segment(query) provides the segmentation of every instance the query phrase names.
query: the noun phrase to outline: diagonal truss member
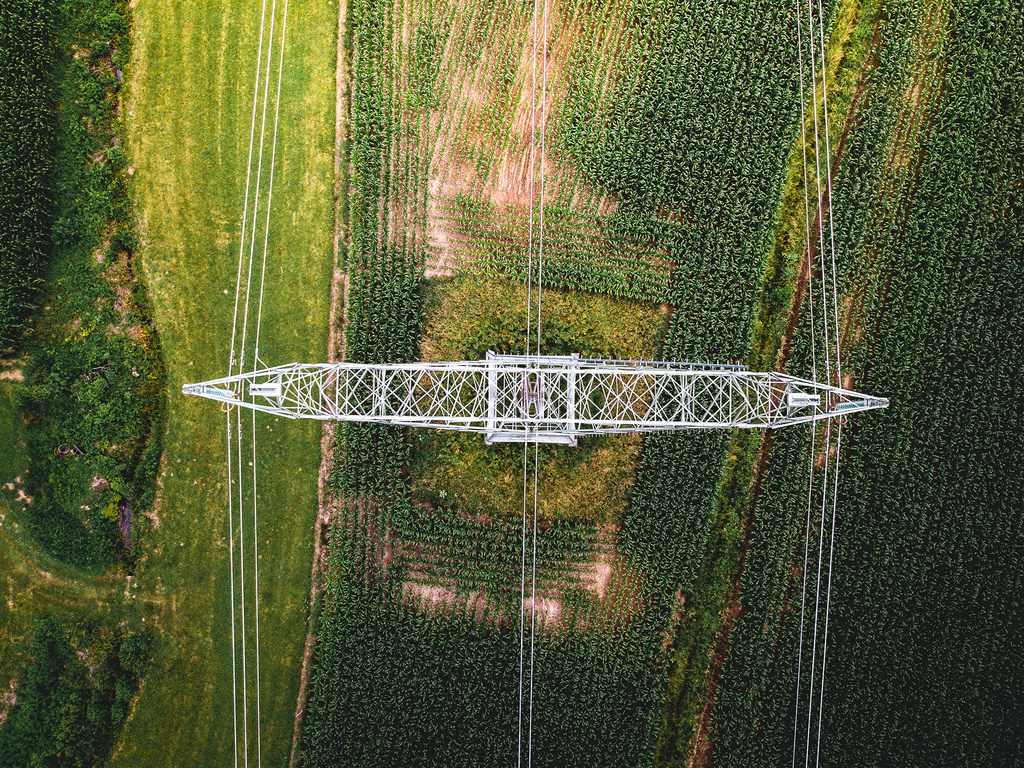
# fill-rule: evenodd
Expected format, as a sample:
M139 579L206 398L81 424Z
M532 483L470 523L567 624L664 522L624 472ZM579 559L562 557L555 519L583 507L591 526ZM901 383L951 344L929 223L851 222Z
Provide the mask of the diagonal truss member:
M699 365L686 363L581 359L577 357L496 355L490 352L482 361L394 364L290 364L184 386L184 392L290 418L353 421L467 431L485 434L488 443L533 441L574 445L579 435L706 428L773 428L886 407L889 401L775 372L751 372L740 366Z

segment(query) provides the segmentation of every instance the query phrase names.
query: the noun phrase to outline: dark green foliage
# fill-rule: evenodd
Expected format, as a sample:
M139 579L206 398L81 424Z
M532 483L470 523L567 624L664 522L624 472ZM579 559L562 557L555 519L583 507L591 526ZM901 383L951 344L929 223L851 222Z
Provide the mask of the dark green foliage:
M150 662L151 636L143 633L121 634L99 628L76 629L69 633L50 615L36 622L31 653L33 658L19 680L16 691L17 702L0 728L0 768L11 768L42 765L88 767L102 765L108 758ZM78 653L85 653L89 667L79 659Z
M128 193L127 158L114 116L118 83L105 56L128 49L127 4L120 0L64 0L47 17L47 41L57 43L45 78L58 106L51 169L56 219L52 227L52 260L44 274L41 263L35 277L43 286L44 307L38 311L22 344L29 357L20 401L29 462L23 482L32 502L21 510L29 527L50 554L74 566L96 568L109 566L120 554L132 568L131 518L152 505L161 446L164 408L164 374L145 285L137 277L142 267L132 251L138 245ZM85 51L95 43L91 56L71 53ZM114 286L127 293L117 297Z
M138 514L143 501L151 501L156 471L153 434L160 420L159 362L124 337L96 333L74 338L56 346L35 348L26 371L26 383L20 392L22 412L29 420L24 432L30 463L25 489L34 499L24 516L39 541L58 558L78 567L102 567L112 562L121 539L116 504L126 498Z
M336 530L331 558L331 574L319 638L315 690L306 717L304 757L309 765L445 766L496 765L515 763L517 752L520 641L516 631L496 631L460 618L432 620L396 603L401 576L368 585L364 579L367 553L356 537L341 537ZM657 701L659 670L655 664L635 665L634 658L652 656L655 636L649 623L639 622L611 643L604 639L575 636L557 641L539 634L535 646L533 763L546 766L562 766L581 761L586 765L613 766L637 764L651 732L650 711ZM524 718L524 744L529 713L529 641L527 637ZM509 540L510 556L518 557L518 537ZM458 529L454 527L437 533L448 538Z
M114 51L120 67L127 50L127 4L122 0L9 0L0 7L0 351L16 344L26 329L55 246L91 245L95 230L112 218L126 225L130 219L124 181L110 171L123 169L123 163L99 164L87 162L87 158L108 145L115 100L107 98L107 89L117 90L117 79L99 60ZM90 59L71 56L71 44L84 49L94 46Z
M1017 467L1024 400L1016 380L1024 364L1021 201L1024 72L1019 55L1024 36L1020 9L980 0L952 8L945 44L946 70L926 145L916 147L921 167L905 198L894 201L875 198L886 173L887 93L901 99L913 52L906 49L907 5L893 4L871 107L860 115L836 193L837 234L844 248L874 262L881 274L879 294L871 298L872 336L857 352L858 388L891 398L889 409L855 418L844 428L820 763L835 766L969 765L1009 766L1021 763L1024 671L1017 627L1024 584L1019 507L1023 489ZM791 760L800 584L791 567L802 560L802 518L807 506L807 443L787 434L776 438L764 496L744 584L744 616L737 624L716 712L715 764L748 766L788 764ZM809 645L805 640L798 759L805 753ZM871 226L880 206L900 212L875 232ZM818 721L811 724L813 756ZM817 541L809 554L815 568Z
M857 421L850 433L851 458L842 466L840 509L848 511L840 523L836 572L842 576L835 602L834 643L824 730L835 733L822 756L831 765L852 765L853 743L859 746L857 765L922 764L1017 765L1021 759L1024 673L1019 636L1011 630L1020 614L1019 596L1024 586L1020 517L1007 511L1018 508L1024 489L1017 467L1024 420L1024 397L1016 379L1024 366L1024 303L1020 289L1024 276L1020 181L1024 176L1024 69L1019 54L1024 38L1021 11L1005 4L979 1L952 10L948 78L901 245L894 248L891 286L875 349L866 362L872 384L895 404L876 419ZM877 736L866 746L858 737L870 722Z
M570 214L551 208L551 226L567 230L565 252L547 262L544 283L670 302L676 307L662 351L666 359L735 360L747 357L751 312L764 269L788 148L797 125L795 58L785 43L795 24L778 6L763 1L738 12L727 2L693 5L659 2L637 17L654 55L630 74L635 80L609 114L595 114L582 103L566 140L592 180L624 198L601 239L667 254L673 278L642 265L609 264L586 237L572 240ZM454 618L427 619L401 603L402 564L397 560L382 574L373 540L387 529L412 541L446 542L444 551L464 549L464 577L488 584L497 577L475 558L476 541L461 518L427 526L410 503L404 480L410 447L400 431L374 425L342 425L332 486L348 500L346 520L332 533L330 574L319 636L315 687L305 723L305 758L309 765L441 765L508 764L516 759L519 633ZM728 507L716 518L728 434L696 432L650 437L622 533L623 547L645 579L636 616L613 634L538 635L533 760L541 765L636 765L648 762L663 712L667 667L663 642L681 593L726 581L721 564L735 554L735 512ZM417 270L423 256L381 245L393 241L380 206L390 185L388 158L395 132L388 57L381 54L391 39L384 4L367 0L348 7L354 49L351 118L350 295L346 357L359 362L415 360L422 301ZM492 220L502 216L466 197L452 213L462 227L488 230L500 246L509 237ZM515 317L469 341L477 351L523 336ZM686 743L691 722L688 714L671 725L670 742ZM564 329L551 327L549 351L570 352ZM707 648L695 642L691 648L695 676L706 668ZM505 553L513 573L518 541L488 544ZM494 263L494 272L521 277L522 265ZM718 43L692 33L692 29L724 29ZM570 535L557 524L540 537L550 542ZM711 117L706 105L721 100L730 107ZM736 52L732 58L720 57L724 44ZM690 52L678 77L680 51ZM709 566L708 583L697 578Z
M53 166L56 150L54 70L58 56L54 44L54 3L49 0L6 0L0 7L0 351L14 343L20 335L33 306L50 249L50 235L54 214Z

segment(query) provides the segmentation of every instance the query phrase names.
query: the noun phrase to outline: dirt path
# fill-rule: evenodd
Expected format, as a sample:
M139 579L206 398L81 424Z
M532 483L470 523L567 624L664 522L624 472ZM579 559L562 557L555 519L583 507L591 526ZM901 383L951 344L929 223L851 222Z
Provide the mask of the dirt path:
M347 229L341 218L341 198L344 193L342 172L343 148L348 128L349 65L345 45L345 33L347 0L340 0L337 35L335 165L334 211L335 215L333 246L334 264L331 288L331 300L329 318L328 362L333 363L344 359L344 327L340 320L347 315L347 280L341 265L341 241ZM333 516L332 501L326 486L333 461L335 422L324 422L321 437L321 464L318 474L318 513L314 533L314 548L310 586L308 623L294 721L293 737L288 768L297 768L301 758L301 739L304 716L308 700L313 656L316 640L315 604L322 580L322 553L325 530Z
M803 306L811 281L815 276L811 267L818 256L819 239L823 224L829 220L832 202L830 192L834 185L859 110L869 95L867 85L870 69L877 64L875 60L880 30L876 27L869 53L859 76L829 170L829 183L822 188L820 206L815 207L815 214L807 238L807 243L795 284L789 319L785 328L774 367L778 371L785 372L792 350L792 342L801 318ZM707 695L699 718L693 753L688 768L702 768L710 763L713 744L709 739L711 719L728 652L730 635L735 623L744 613L740 600L746 562L756 522L758 500L774 437L770 431L762 439L758 449L751 489L750 516L745 527L740 553L738 573L724 617L722 628L711 659Z
M697 730L694 752L688 768L702 768L709 763L713 745L709 740L711 718L728 651L731 632L736 622L743 614L743 607L740 602L745 567L755 526L755 515L765 472L773 441L773 433L769 430L760 441L755 462L755 469L751 482L750 518L745 528L740 550L739 567L721 629L711 658L707 694Z

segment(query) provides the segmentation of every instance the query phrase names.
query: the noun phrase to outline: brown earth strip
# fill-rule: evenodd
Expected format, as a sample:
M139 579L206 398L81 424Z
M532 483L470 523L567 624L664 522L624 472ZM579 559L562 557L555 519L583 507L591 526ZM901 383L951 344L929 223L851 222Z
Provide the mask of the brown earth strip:
M344 144L348 126L348 62L345 48L346 0L340 0L337 35L335 170L334 208L335 214L333 246L334 268L332 278L329 320L328 363L339 362L344 356L344 325L340 320L347 316L347 281L340 266L341 240L347 230L341 216L341 198L344 193L342 170ZM327 483L334 456L333 447L336 424L324 421L321 438L321 464L318 474L318 513L314 533L314 548L310 586L308 628L305 642L295 714L292 745L288 764L290 768L297 768L301 759L301 734L309 693L309 682L317 631L314 608L323 578L323 555L326 527L333 518L333 502L327 490Z
M824 222L831 216L831 190L848 145L849 137L855 123L857 114L871 94L866 84L871 71L877 64L877 49L880 37L880 27L876 25L868 55L861 69L830 167L828 183L822 190L822 195L807 236L807 243L797 276L788 321L784 331L775 365L777 371L784 372L792 351L792 343L799 321L811 278L815 276L810 266L817 257L819 240ZM745 526L740 552L738 571L711 662L707 694L704 707L700 715L693 756L688 764L688 768L702 768L710 763L714 744L709 741L710 726L717 693L728 652L730 635L737 619L743 615L743 607L740 602L746 561L756 523L757 506L773 440L773 434L769 429L760 442L754 471L748 521Z
M864 339L863 325L868 293L872 283L882 285L875 324L877 332L892 276L891 267L871 280L879 255L884 231L903 232L927 147L927 136L934 119L932 107L942 91L945 60L940 58L932 69L930 65L943 40L947 9L944 4L929 9L920 33L921 45L903 106L896 118L887 151L891 165L906 171L881 190L879 196L882 202L872 223L873 247L869 248L861 284L855 285L850 300L844 301L840 349L840 357L847 357L850 348ZM755 490L750 507L750 518L744 533L738 575L715 652L705 706L700 718L694 753L689 768L701 768L709 763L713 745L707 740L715 697L727 654L729 636L737 618L744 614L739 601L746 558L755 525L759 490L770 453L772 435L769 431L762 440L754 476ZM809 267L817 255L817 246L822 224L830 215L829 185L823 192L820 214L814 219L794 292L790 316L776 363L776 370L785 371L811 274ZM861 71L829 173L831 186L847 147L848 139L858 111L871 95L867 85L867 75L876 66L880 29L876 26L869 54ZM851 389L854 385L853 376L846 375L841 385ZM916 147L918 151L908 156L907 147ZM927 88L931 76L934 89Z

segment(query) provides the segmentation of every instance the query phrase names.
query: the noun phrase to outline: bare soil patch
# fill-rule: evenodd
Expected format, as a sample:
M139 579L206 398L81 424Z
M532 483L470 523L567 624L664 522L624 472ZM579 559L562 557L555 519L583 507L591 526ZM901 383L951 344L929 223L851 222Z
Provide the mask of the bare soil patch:
M514 10L503 34L488 36L480 50L466 51L465 28L473 17L468 3L459 3L451 10L445 31L451 31L439 60L434 100L427 109L397 101L403 126L392 155L392 178L419 179L411 188L406 182L388 200L387 218L392 240L423 246L425 276L449 276L461 269L481 269L472 256L495 246L494 237L500 234L506 247L525 254L531 240L531 210L533 214L533 238L538 236L543 183L543 202L586 216L609 217L615 210L618 199L593 188L581 178L571 158L561 153L554 134L568 90L575 47L587 14L557 3L550 6L546 60L543 40L537 41L537 70L534 74L534 46L530 8ZM451 212L457 199L470 199L497 212L499 220L483 230L461 228ZM395 28L395 48L407 57L398 63L397 81L410 88L410 51L415 45L414 20L407 14ZM602 240L600 250L628 258L641 258L640 253L617 253L621 246ZM552 230L544 234L554 250L561 236Z

